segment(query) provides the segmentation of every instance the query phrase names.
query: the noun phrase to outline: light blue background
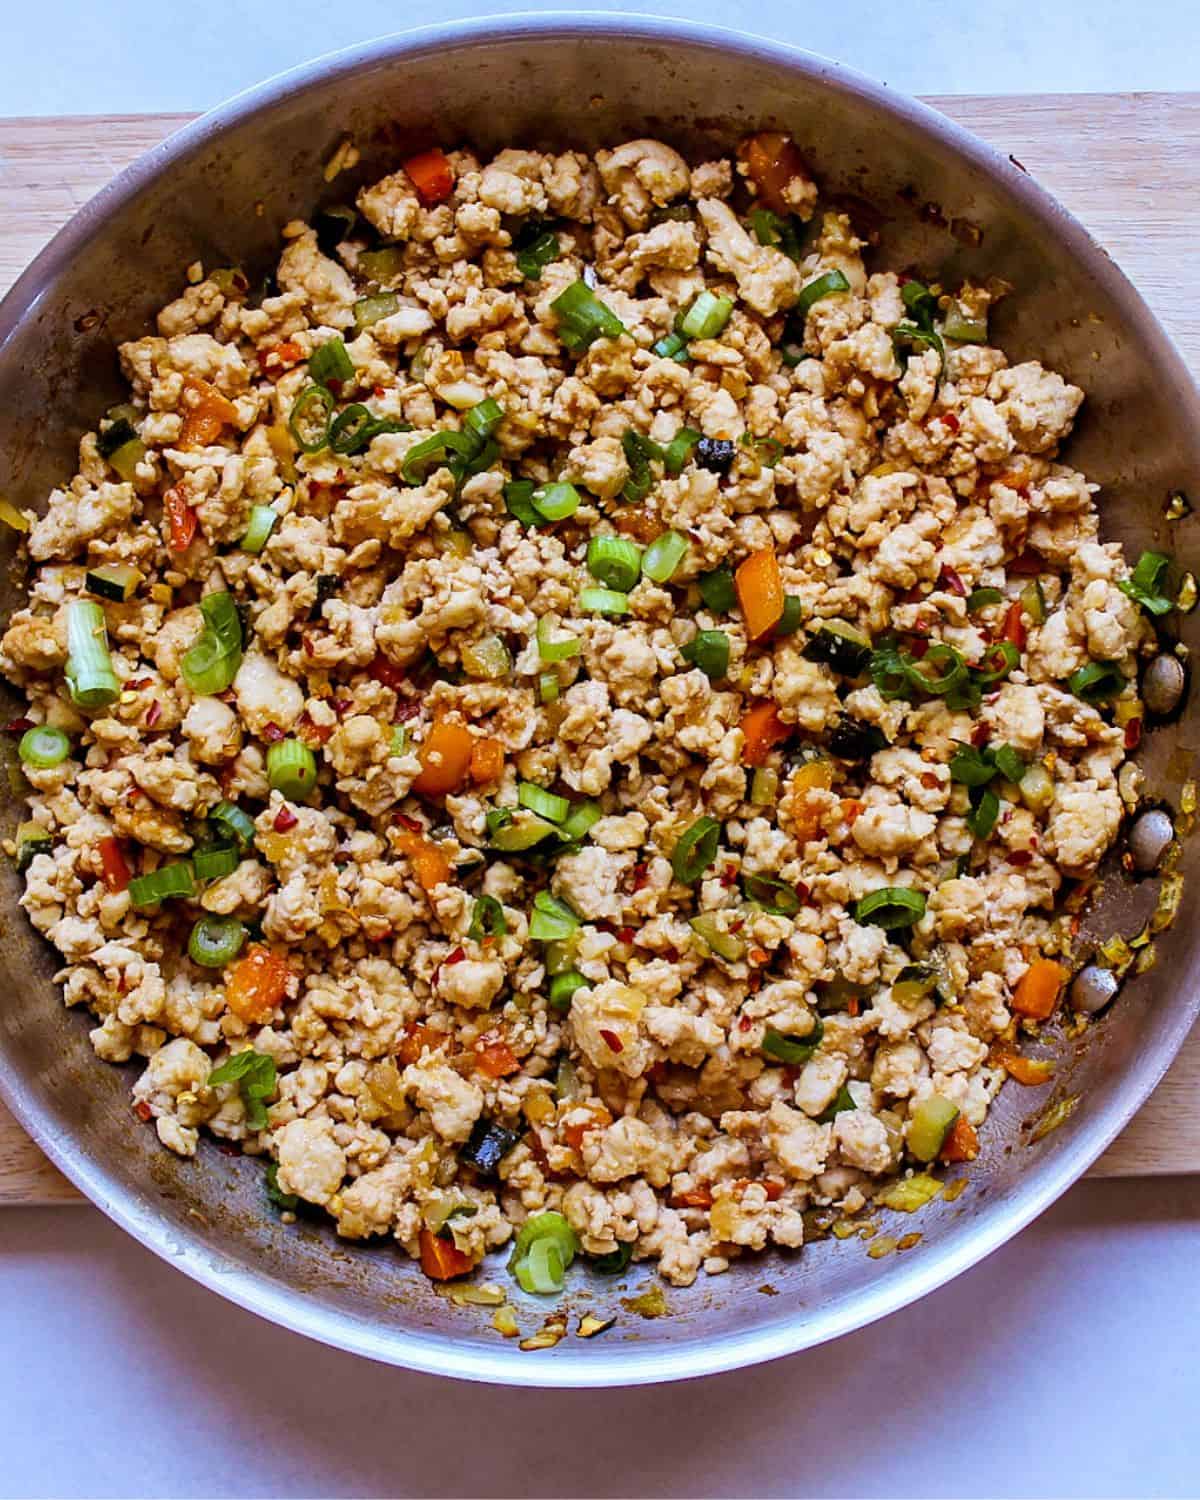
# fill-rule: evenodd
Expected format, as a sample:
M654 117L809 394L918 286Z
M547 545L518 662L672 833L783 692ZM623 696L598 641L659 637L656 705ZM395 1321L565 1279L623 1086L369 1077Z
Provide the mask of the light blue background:
M926 1301L832 1346L767 1367L670 1388L552 1395L461 1386L376 1367L301 1341L227 1305L140 1250L89 1208L0 1213L0 1496L409 1495L840 1495L1035 1496L1193 1495L1200 1492L1197 1358L1200 1179L1084 1184L1016 1242ZM469 0L441 5L230 0L0 3L0 111L8 115L197 110L305 58L400 27L503 8ZM760 1L750 11L709 0L658 3L659 12L727 22L752 15L753 28L845 60L905 91L927 93L1194 88L1200 48L1200 7L1192 0L1129 7L1127 0L1052 0L1036 5L977 0Z

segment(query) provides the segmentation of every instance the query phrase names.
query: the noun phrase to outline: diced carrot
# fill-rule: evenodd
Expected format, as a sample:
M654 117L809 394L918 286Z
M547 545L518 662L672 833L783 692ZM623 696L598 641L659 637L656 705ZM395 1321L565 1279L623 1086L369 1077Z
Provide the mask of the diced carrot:
M788 201L784 193L786 186L797 177L807 175L803 158L790 136L780 132L760 132L745 140L739 148L739 154L762 202L776 213L788 215L796 210Z
M442 1240L430 1230L422 1228L419 1235L420 1263L423 1271L431 1279L439 1281L453 1279L464 1275L473 1270L475 1263L470 1257L456 1247L451 1240Z
M780 719L776 705L771 699L756 701L743 717L740 724L744 739L742 764L756 767L765 765L770 751L774 746L784 743L791 736L792 728Z
M129 886L131 874L120 843L115 837L109 836L100 840L97 846L101 861L103 882L109 891L116 893L123 891Z
M859 799L845 798L841 800L841 809L843 817L850 828L865 809L865 803Z
M233 424L237 417L236 407L211 384L195 376L188 376L184 378L181 402L184 412L184 419L179 439L179 447L206 446L217 441L224 426Z
M396 845L409 859L418 882L426 893L448 881L451 873L451 866L439 847L421 834L402 827L396 830L394 837Z
M455 179L452 167L445 155L438 147L411 158L403 163L404 170L412 182L423 205L429 207L444 201L453 193Z
M947 1163L971 1161L977 1156L979 1148L978 1136L974 1128L960 1112L943 1144L940 1154L940 1159Z
M474 741L470 757L469 770L471 780L478 785L490 784L499 780L504 771L504 751L501 742L493 738L482 738Z
M1046 1082L1052 1075L1054 1070L1052 1062L1045 1060L1036 1060L1023 1056L1007 1044L1000 1043L993 1046L988 1060L1003 1069L1019 1083L1025 1086L1038 1086Z
M565 1125L560 1133L565 1143L577 1150L581 1147L584 1136L592 1131L603 1128L612 1123L612 1116L606 1107L601 1104L589 1104L584 1107L588 1112L588 1118L581 1120L573 1120ZM571 1112L578 1113L578 1109Z
M668 1205L674 1208L684 1208L707 1209L712 1208L713 1198L711 1190L706 1187L695 1187L682 1192L671 1194Z
M459 789L468 777L475 740L467 727L440 718L432 726L418 752L422 769L412 784L412 789L422 796L441 796Z
M182 490L172 486L165 494L163 500L163 509L168 528L168 549L175 552L185 552L195 538L198 524L197 512L188 504Z
M270 377L275 378L302 361L305 357L303 348L295 341L287 340L263 352L261 363L265 372Z
M291 972L286 961L263 944L253 944L233 967L226 982L226 1001L230 1009L242 1020L256 1024L266 1024L286 996Z
M397 1054L401 1062L407 1066L418 1062L425 1050L436 1050L446 1042L446 1034L419 1023L410 1023L406 1028L397 1050Z
M1062 989L1068 977L1068 971L1054 960L1039 958L1030 965L1018 984L1012 1000L1012 1009L1028 1019L1045 1020L1052 1014Z
M748 637L758 639L774 627L782 617L785 600L784 586L777 558L772 548L766 548L753 553L740 564L735 573L735 585Z
M1026 628L1024 623L1022 606L1019 600L1015 600L1010 605L1006 613L1002 628L1001 639L1010 642L1019 650L1024 649L1026 641Z
M508 1043L501 1038L491 1040L484 1036L474 1046L474 1063L476 1071L491 1079L498 1079L520 1072L521 1065Z

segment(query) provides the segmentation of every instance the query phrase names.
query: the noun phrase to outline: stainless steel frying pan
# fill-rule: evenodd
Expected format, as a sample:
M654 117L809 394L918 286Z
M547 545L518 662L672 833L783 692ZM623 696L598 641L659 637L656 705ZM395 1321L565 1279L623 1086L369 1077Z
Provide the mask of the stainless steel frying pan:
M663 137L693 156L728 150L745 129L775 124L795 133L827 194L852 198L858 224L877 233L879 262L945 274L999 275L1018 288L996 316L998 339L1015 358L1039 356L1087 389L1088 404L1068 457L1103 486L1104 528L1134 549L1154 544L1195 558L1195 524L1166 528L1161 511L1171 489L1200 491L1200 401L1178 354L1133 288L1083 229L1021 170L934 112L831 64L781 44L665 18L539 13L427 28L318 61L237 98L148 152L77 215L0 303L0 494L39 507L55 481L72 472L77 438L118 395L114 344L143 331L191 261L266 269L285 221L347 191L325 188L321 169L344 134L363 149L362 179L414 147L468 140L486 153L507 144L596 147L646 133ZM261 1165L204 1147L193 1162L166 1154L130 1114L129 1079L92 1056L83 1016L64 1011L50 977L57 963L17 909L18 877L0 871L4 940L0 954L0 1094L52 1159L108 1215L183 1271L246 1308L325 1342L416 1369L508 1383L581 1386L646 1382L707 1373L781 1355L848 1331L915 1299L986 1255L1043 1210L1090 1165L1147 1096L1182 1043L1200 1005L1194 968L1200 937L1189 899L1153 973L1132 983L1080 1046L1066 1048L1056 1082L1039 1091L1006 1086L963 1195L902 1224L923 1231L916 1249L874 1261L860 1241L828 1241L666 1294L671 1315L649 1323L620 1308L648 1274L636 1269L619 1284L573 1271L568 1306L621 1313L603 1337L527 1354L492 1332L480 1310L456 1308L393 1248L350 1248L318 1225L283 1226L263 1201ZM1194 706L1150 746L1150 784L1162 796L1176 795L1198 733ZM1154 894L1114 876L1093 927L1131 933ZM1031 1144L1031 1122L1065 1092L1083 1097L1062 1127ZM551 1309L517 1293L528 1332ZM11 610L19 597L6 572L0 604Z

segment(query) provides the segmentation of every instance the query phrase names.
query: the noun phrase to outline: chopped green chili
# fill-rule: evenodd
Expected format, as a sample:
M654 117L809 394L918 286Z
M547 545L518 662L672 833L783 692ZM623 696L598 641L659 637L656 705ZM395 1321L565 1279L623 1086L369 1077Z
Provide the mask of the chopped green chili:
M721 824L710 816L701 816L679 837L671 857L672 868L677 880L684 884L694 884L715 860L721 833Z

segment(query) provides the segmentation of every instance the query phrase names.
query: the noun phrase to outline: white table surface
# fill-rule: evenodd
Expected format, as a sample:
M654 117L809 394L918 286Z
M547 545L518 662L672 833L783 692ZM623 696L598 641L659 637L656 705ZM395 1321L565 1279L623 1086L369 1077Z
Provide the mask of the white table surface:
M1197 1263L1200 1259L1200 1179L1084 1183L1014 1243L919 1305L823 1349L769 1366L673 1387L614 1392L544 1394L454 1384L377 1367L277 1330L198 1288L123 1236L92 1209L4 1211L0 1223L0 1496L531 1495L1185 1496L1200 1493ZM45 0L34 6L0 0L0 109L5 115L199 110L279 69L401 26L507 7L484 0L330 3L326 0L209 0L190 6L155 0ZM1196 88L1200 8L1193 0L1130 7L1126 0L842 1L827 5L757 0L753 27L837 57L912 93ZM713 0L657 0L657 11L728 21L740 13Z

